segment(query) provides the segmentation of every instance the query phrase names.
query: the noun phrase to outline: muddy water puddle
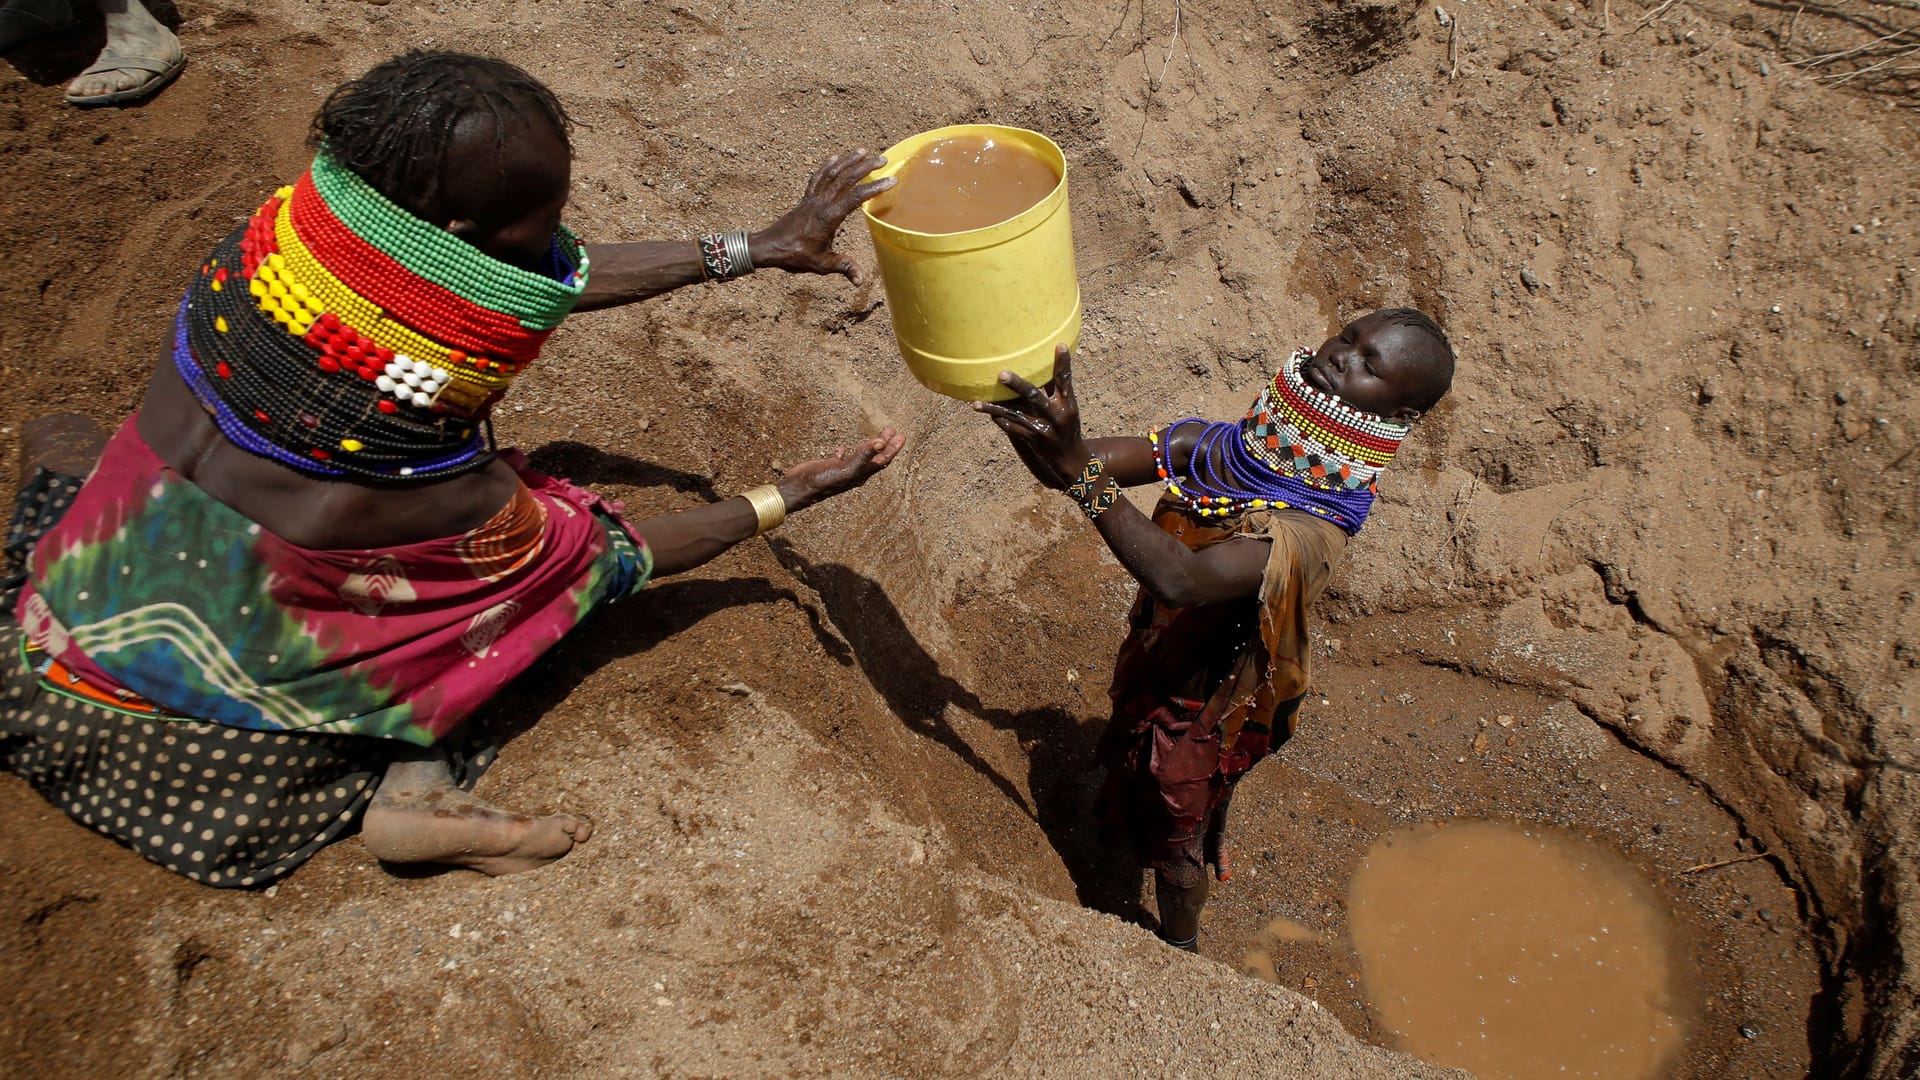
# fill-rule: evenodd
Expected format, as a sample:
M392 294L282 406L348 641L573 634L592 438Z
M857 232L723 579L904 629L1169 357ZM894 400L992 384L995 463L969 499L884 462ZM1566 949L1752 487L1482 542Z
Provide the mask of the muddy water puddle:
M1654 1027L1640 1032L1671 1039L1679 1050L1651 1074L1666 1080L1796 1078L1809 1075L1808 1012L1819 986L1818 950L1795 916L1797 896L1769 861L1746 858L1756 849L1735 820L1685 778L1629 751L1549 690L1494 683L1396 659L1390 651L1350 632L1339 658L1318 670L1326 690L1315 695L1293 740L1241 784L1230 829L1235 875L1214 889L1202 927L1201 948L1209 956L1313 998L1361 1037L1483 1075L1573 1076L1577 1067L1502 1071L1409 1042L1417 1033L1389 1012L1392 988L1382 986L1361 949L1366 915L1352 883L1389 837L1405 855L1402 838L1508 821L1547 837L1582 838L1612 858L1589 865L1579 889L1596 893L1595 875L1621 870L1635 895L1664 918L1663 960L1686 976L1661 1009L1676 1021L1670 1037ZM1482 957L1474 974L1504 980L1526 1000L1542 988ZM1461 886L1400 888L1413 902L1436 908L1475 882ZM1586 1075L1633 1076L1625 1067L1589 1071ZM1602 941L1611 940L1631 924L1610 922ZM1410 639L1424 623L1397 624ZM1525 888L1531 874L1504 891Z
M1431 1062L1468 1069L1483 1080L1556 1076L1641 1080L1660 1076L1681 1046L1685 1029L1671 924L1651 889L1618 854L1569 834L1506 822L1466 821L1420 826L1389 834L1375 843L1354 875L1349 898L1350 928L1366 989L1380 1022L1400 1048Z

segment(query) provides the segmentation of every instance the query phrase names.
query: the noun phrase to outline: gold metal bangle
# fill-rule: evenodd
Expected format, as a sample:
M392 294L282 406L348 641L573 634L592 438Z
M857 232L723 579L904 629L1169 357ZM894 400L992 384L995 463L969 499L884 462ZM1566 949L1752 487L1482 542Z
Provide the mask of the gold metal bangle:
M780 526L785 520L787 508L784 498L774 484L768 484L740 493L753 507L758 522L756 535L764 534Z

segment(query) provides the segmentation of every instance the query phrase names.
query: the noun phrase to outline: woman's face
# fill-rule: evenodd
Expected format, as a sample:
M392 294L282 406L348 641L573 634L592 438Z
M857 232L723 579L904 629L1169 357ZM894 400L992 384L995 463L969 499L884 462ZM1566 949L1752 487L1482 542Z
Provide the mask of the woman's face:
M570 186L570 152L563 134L539 121L509 125L503 133L483 121L477 129L458 133L446 156L447 173L443 181L446 228L494 258L536 273L544 267L568 197Z
M1302 378L1314 388L1334 395L1363 412L1403 421L1417 419L1422 411L1410 403L1418 398L1420 381L1419 358L1425 344L1420 331L1391 322L1376 311L1353 322L1325 342L1302 366Z

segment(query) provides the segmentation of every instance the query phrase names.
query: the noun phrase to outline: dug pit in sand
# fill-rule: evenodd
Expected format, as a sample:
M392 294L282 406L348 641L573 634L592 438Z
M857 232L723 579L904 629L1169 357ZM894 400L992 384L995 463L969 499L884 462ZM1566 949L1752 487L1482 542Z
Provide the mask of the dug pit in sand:
M1374 1008L1401 1048L1433 1062L1467 1069L1488 1080L1553 1075L1631 1080L1661 1076L1680 1046L1686 1027L1678 1008L1673 935L1651 889L1621 857L1593 843L1539 827L1483 820L1413 827L1384 837L1373 846L1353 879L1350 900L1351 931Z

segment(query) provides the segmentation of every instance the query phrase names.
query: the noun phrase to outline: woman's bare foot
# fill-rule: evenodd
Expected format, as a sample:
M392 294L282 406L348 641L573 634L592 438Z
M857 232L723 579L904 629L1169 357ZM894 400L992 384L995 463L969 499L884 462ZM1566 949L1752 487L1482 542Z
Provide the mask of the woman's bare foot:
M564 814L536 817L505 812L456 787L444 759L395 761L389 768L363 818L362 839L369 852L385 863L441 863L467 867L495 876L537 869L566 855L575 844L588 840L592 824L584 818Z

